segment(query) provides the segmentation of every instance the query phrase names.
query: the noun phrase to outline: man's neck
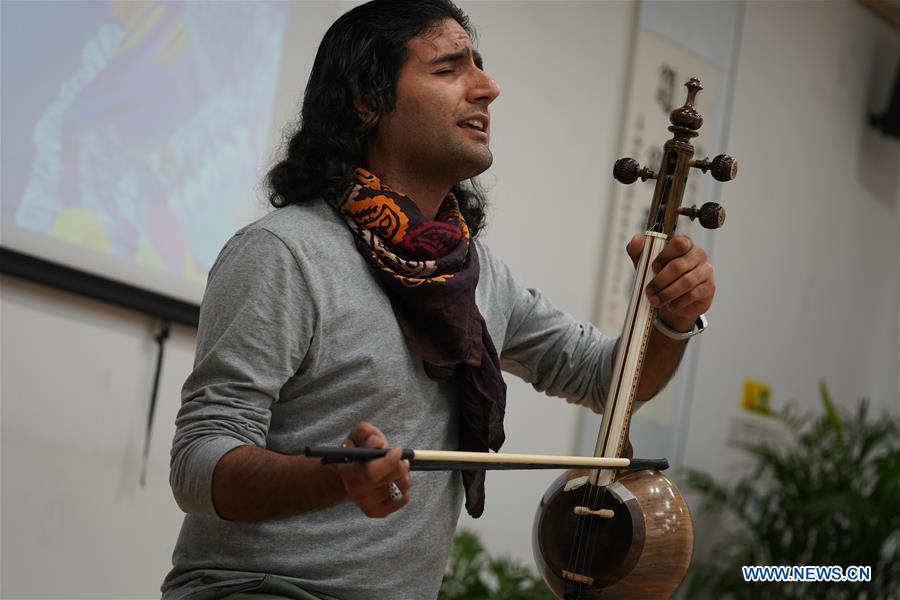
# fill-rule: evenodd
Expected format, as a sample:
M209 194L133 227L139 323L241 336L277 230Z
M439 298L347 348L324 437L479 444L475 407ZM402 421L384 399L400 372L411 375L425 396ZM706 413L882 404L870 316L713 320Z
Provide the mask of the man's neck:
M445 198L449 194L452 184L432 181L413 174L399 172L395 170L387 169L379 170L378 165L374 164L369 168L382 182L394 190L407 196L415 203L426 219L433 220Z

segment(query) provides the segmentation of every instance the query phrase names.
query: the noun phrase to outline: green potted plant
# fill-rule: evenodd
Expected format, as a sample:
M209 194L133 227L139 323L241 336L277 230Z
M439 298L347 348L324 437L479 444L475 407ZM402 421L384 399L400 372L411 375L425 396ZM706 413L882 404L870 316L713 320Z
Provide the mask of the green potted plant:
M800 412L794 404L770 416L785 429L785 444L774 444L762 436L733 443L753 458L755 466L728 486L697 470L686 471L687 488L699 493L703 501L699 509L720 517L725 531L704 558L696 558L685 588L687 598L900 598L900 422L895 414L870 418L868 404L864 399L853 412L834 407L824 382L820 386L822 412L815 414ZM836 582L745 583L741 567L751 565L804 565L871 566L871 582Z
M529 568L509 558L496 558L489 555L476 535L470 531L462 530L456 536L437 600L554 600L554 597L540 578Z

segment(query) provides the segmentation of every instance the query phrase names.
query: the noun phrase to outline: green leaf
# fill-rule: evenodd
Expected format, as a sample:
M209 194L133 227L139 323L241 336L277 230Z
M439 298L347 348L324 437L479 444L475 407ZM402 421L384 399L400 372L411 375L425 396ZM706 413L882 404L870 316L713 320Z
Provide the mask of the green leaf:
M828 419L828 423L836 433L842 446L844 445L843 429L841 420L830 397L830 393L824 380L820 380L820 385L819 385L821 401L824 407Z

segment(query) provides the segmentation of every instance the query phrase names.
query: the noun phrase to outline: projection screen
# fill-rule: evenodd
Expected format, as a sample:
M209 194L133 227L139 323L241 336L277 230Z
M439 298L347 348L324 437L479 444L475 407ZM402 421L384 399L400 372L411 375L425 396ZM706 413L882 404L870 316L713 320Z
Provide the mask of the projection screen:
M235 230L257 217L262 209L254 200L265 165L288 3L238 2L2 2L2 231L3 271L35 278L115 302L121 295L139 299L137 307L165 317L167 304L196 312L210 267L221 247ZM188 322L194 317L167 315Z

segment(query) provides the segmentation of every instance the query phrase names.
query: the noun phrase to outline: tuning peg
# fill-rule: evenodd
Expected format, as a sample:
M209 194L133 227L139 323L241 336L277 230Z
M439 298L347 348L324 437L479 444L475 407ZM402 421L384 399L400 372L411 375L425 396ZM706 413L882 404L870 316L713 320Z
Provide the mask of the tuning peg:
M686 216L692 221L696 218L705 229L716 229L722 226L725 220L726 212L724 207L714 202L706 202L699 210L695 205L688 208L683 207L678 210L679 214Z
M656 178L656 174L651 170L645 167L641 167L635 159L631 158L623 158L616 161L614 165L613 175L616 180L624 184L630 184L635 182L639 176L642 181Z
M735 179L738 167L738 162L730 156L723 154L719 154L711 162L707 159L695 160L691 162L691 166L700 169L705 173L710 170L714 178L719 181L726 182Z

